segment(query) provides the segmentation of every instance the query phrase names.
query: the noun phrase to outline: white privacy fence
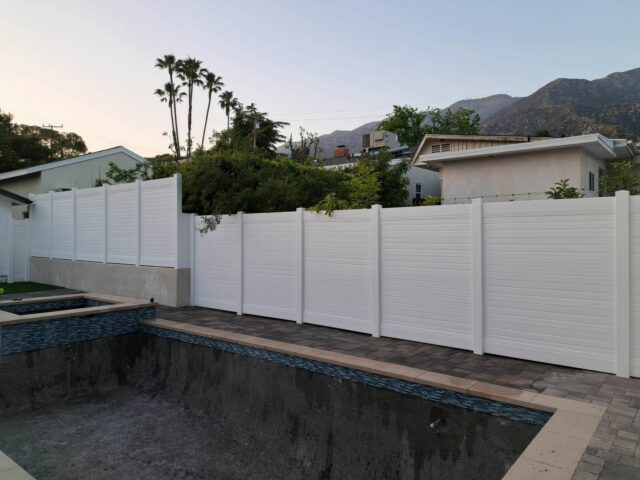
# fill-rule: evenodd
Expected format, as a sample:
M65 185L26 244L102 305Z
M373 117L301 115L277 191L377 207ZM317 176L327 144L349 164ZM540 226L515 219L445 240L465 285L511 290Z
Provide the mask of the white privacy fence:
M192 304L356 331L526 359L628 375L640 376L640 199L621 192L615 197L571 200L487 203L475 200L472 204L401 208L339 211L330 217L305 211L224 216L216 230L203 235L197 233L202 217L194 217L192 243Z
M31 256L60 259L166 267L188 267L188 242L184 238L188 233L188 216L182 213L181 184L180 175L171 178L49 193L30 196L33 204L30 208Z

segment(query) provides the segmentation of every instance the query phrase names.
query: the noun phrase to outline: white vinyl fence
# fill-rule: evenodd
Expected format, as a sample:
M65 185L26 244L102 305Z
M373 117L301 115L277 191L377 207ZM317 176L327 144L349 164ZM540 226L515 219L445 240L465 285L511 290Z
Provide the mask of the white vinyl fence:
M400 208L339 211L330 217L305 211L224 216L216 230L203 235L197 232L203 217L194 217L192 228L192 304L331 327L470 350L640 377L640 199L620 191L616 197L491 203L474 200L472 204Z
M49 258L176 268L183 266L188 267L188 240L184 239L188 233L189 216L182 213L181 184L180 175L169 178L157 180L48 193L30 196L33 204L30 208L31 256Z
M33 196L29 220L11 222L12 278L28 278L28 250L32 256L74 260L191 269L191 304L366 333L526 359L614 373L623 376L640 376L640 198L621 191L615 197L487 203L477 199L470 204L338 211L331 217L304 211L224 216L215 231L199 234L202 217L182 214L180 177Z

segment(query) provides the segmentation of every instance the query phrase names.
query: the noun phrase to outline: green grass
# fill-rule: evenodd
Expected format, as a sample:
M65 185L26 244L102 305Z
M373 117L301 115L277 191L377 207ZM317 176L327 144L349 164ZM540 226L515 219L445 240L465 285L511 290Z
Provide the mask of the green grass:
M62 287L32 282L15 282L13 283L0 283L0 289L4 289L4 295L10 295L20 293L37 292L35 291L58 289Z

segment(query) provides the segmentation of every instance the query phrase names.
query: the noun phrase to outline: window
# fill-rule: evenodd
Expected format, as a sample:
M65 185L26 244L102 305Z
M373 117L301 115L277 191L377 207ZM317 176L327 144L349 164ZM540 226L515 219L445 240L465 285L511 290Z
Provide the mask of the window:
M422 187L420 183L416 183L415 190L415 195L416 199L421 199L422 197Z
M595 191L595 175L593 172L589 172L589 190L591 191Z

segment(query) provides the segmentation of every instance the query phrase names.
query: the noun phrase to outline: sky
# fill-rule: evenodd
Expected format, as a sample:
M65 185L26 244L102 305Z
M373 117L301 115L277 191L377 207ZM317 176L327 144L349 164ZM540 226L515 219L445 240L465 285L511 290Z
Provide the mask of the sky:
M146 157L168 152L170 119L166 103L161 103L152 93L167 81L167 73L154 68L156 58L165 54L202 59L204 67L223 77L224 84L245 104L253 102L273 119L291 123L284 133L296 132L300 126L319 134L350 129L385 116L395 103L421 107L444 107L460 99L502 93L524 97L557 77L596 79L613 72L640 67L640 39L637 32L638 0L486 1L369 0L174 1L58 0L54 2L0 0L0 110L11 112L16 123L64 125L63 131L73 131L83 136L91 152L121 144ZM198 91L194 100L193 134L199 143L206 106L206 93ZM212 109L208 130L225 128L226 118L216 104ZM179 107L180 132L186 132L186 102Z

